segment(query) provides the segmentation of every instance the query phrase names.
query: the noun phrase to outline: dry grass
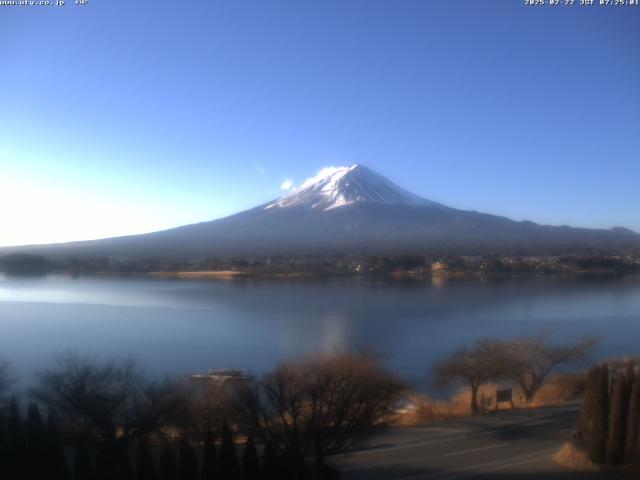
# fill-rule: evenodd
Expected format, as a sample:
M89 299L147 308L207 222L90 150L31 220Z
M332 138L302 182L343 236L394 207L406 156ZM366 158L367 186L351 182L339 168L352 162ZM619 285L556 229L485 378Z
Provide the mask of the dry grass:
M412 425L450 418L470 415L470 393L468 388L461 388L450 399L440 400L434 400L424 394L413 392L406 395L406 399L412 407L396 413L391 420L392 423L400 425ZM517 388L513 393L513 406L509 403L500 403L499 410L514 408L530 408L567 403L580 397L584 393L585 375L581 374L559 374L549 379L538 392L533 402L527 404ZM481 387L477 397L481 412L496 410L495 397L498 384L486 384Z
M560 374L552 377L545 383L537 393L535 399L529 406L534 407L566 403L581 397L584 393L586 385L586 374Z
M157 277L184 278L228 278L246 275L246 273L232 270L225 270L221 271L185 271L167 272L165 271L149 272L148 275Z
M396 415L392 420L393 423L401 425L412 425L450 418L470 415L470 394L468 389L460 389L450 400L434 400L425 394L415 393L406 394L406 399L413 405L413 409L408 409ZM478 398L481 409L488 410L495 408L495 397L496 385L485 385L479 391Z
M594 472L599 470L598 466L592 463L587 456L586 452L574 443L571 441L564 444L563 446L553 457L554 462L562 466L576 471L587 472Z

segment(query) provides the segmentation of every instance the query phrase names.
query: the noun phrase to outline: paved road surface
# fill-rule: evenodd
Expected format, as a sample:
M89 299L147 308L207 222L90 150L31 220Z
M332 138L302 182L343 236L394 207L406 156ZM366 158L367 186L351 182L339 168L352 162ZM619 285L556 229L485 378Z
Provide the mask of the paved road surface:
M388 429L370 441L360 450L333 458L332 463L340 469L344 480L452 480L461 478L470 479L513 479L517 480L546 479L568 480L598 477L585 474L576 474L563 469L552 462L551 457L570 436L576 424L578 413L578 404L529 410L511 410L478 417L458 419L423 426Z

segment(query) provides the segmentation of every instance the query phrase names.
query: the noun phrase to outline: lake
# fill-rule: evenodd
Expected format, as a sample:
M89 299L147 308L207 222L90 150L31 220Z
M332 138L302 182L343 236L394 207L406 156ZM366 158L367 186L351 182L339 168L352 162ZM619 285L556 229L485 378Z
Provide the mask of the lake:
M466 342L485 337L508 337L549 330L561 341L587 335L603 336L596 358L640 353L640 278L581 279L562 277L531 277L481 280L436 278L425 281L374 281L361 278L304 279L176 280L168 279L47 276L38 278L0 277L0 356L10 360L14 370L24 381L62 352L74 351L102 356L134 356L152 374L201 372L211 368L245 368L256 375L271 369L279 360L312 352L343 349L372 348L385 356L389 366L424 388L431 363Z

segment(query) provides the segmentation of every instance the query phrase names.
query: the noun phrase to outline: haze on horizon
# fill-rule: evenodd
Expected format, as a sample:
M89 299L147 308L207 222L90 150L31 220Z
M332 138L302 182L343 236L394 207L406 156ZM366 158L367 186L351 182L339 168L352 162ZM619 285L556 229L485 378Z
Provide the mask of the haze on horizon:
M147 1L94 1L84 7L38 8L3 8L0 40L8 46L0 56L4 80L0 95L0 246L82 240L146 232L225 216L276 198L329 165L365 164L414 194L447 205L547 224L605 228L623 226L639 231L640 125L640 60L634 47L640 42L640 8L531 8L516 2L331 1L313 2L190 2L188 6Z

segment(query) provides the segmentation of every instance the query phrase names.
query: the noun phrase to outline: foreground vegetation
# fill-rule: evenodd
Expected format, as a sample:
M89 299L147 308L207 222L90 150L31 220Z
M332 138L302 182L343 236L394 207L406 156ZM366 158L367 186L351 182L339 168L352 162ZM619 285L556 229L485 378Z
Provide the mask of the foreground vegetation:
M628 359L605 362L593 368L589 371L577 429L572 439L563 446L554 458L557 463L574 470L585 472L599 472L609 478L623 480L640 478L640 444L639 440L640 420L640 359Z
M469 398L471 413L475 414L480 412L479 392L481 385L502 380L507 380L516 385L524 404L531 404L535 399L537 394L550 374L557 368L565 364L586 358L598 343L598 338L586 338L569 344L557 344L552 342L549 334L542 333L536 335L509 340L501 340L487 339L478 341L470 346L463 346L451 355L437 363L433 368L433 378L437 385L446 386L455 381L461 381L468 384L470 394Z
M10 371L6 364L0 364L0 470L7 479L118 480L140 479L192 480L313 479L337 478L337 473L325 465L328 457L351 449L377 427L388 422L397 422L398 401L412 397L405 384L395 375L384 368L376 355L364 353L340 353L284 362L262 378L234 377L221 382L209 377L147 379L132 360L103 360L72 354L62 356L39 375L22 403L12 397ZM496 400L497 380L507 380L516 387L515 404L526 406L566 396L571 397L583 387L582 376L548 378L557 367L585 358L597 342L591 338L567 344L555 344L547 334L509 340L483 340L460 348L433 367L433 381L438 384L467 383L465 414L476 414L491 406L487 399ZM627 369L616 377L611 398L601 390L611 376L603 366L589 373L587 393L581 421L581 437L588 452L599 452L601 462L636 461L639 415L636 406L640 391L637 373ZM414 402L418 409L431 409L431 418L438 418L433 404ZM442 408L440 412L444 417L462 413Z
M618 465L635 463L640 460L640 452L638 448L638 440L640 424L640 363L632 361L615 364L603 364L596 367L589 372L587 387L580 418L578 439L592 462L598 464Z
M66 355L40 375L30 394L32 400L25 418L16 399L6 402L0 420L0 471L9 479L65 479L84 480L173 479L188 480L220 478L225 480L335 478L337 474L324 464L327 456L343 451L367 434L388 412L405 387L396 377L382 368L376 356L344 353L337 355L284 363L260 381L223 383L174 380L151 381L143 377L132 361L101 361L76 355ZM3 367L1 377L7 390L7 368ZM41 407L49 411L47 422L42 421ZM261 454L254 441L259 440Z

